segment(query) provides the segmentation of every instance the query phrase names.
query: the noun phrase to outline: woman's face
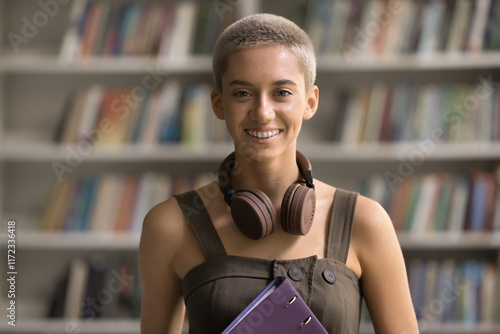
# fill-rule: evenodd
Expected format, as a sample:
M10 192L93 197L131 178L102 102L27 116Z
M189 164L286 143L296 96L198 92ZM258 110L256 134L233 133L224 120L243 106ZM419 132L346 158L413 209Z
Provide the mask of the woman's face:
M233 53L229 56L227 69L222 78L222 93L215 90L212 94L212 102L214 111L217 117L225 120L229 132L235 143L236 150L240 153L251 152L253 158L259 160L266 160L277 156L289 149L295 150L296 140L301 128L302 120L311 118L317 109L318 97L318 89L315 85L306 92L304 75L299 68L296 56L286 48L279 46L264 46L253 48L248 48Z

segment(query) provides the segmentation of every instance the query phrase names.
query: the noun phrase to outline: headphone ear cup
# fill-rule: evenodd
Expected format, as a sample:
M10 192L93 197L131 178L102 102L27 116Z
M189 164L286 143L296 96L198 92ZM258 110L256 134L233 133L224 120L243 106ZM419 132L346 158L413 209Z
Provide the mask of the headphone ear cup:
M243 234L254 240L258 240L263 238L273 232L276 224L276 215L275 210L271 202L265 193L259 190L253 189L252 190L248 190L237 192L231 203L231 213L234 221Z
M306 235L310 230L314 218L316 198L314 190L297 183L295 183L289 187L286 192L283 199L281 209L281 224L284 231L291 234L298 235Z
M299 185L299 184L295 183L288 187L288 188L284 195L282 202L281 209L281 220L280 218L282 229L289 234L291 229L289 224L290 220L289 216L290 214L290 206L292 201L291 200L293 197L296 190Z

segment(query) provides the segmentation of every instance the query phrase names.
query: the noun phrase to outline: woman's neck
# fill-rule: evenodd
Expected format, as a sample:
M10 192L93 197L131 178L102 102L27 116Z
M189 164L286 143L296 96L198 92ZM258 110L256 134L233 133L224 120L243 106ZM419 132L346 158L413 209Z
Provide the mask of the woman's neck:
M281 201L285 192L290 185L301 178L300 172L296 160L296 155L295 150L289 150L284 152L280 155L270 160L260 161L243 156L239 156L236 151L236 161L238 167L234 169L231 178L231 185L235 190L246 189L258 189L264 192L270 199L275 207L277 208L281 205Z

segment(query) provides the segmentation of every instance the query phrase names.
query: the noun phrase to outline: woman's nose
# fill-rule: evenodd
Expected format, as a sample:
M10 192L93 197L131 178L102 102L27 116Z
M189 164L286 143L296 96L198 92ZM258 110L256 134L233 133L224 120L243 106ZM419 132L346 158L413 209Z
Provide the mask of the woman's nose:
M257 121L261 123L266 123L271 120L274 119L275 115L274 107L271 101L267 97L263 96L258 99L255 104L251 111L250 115L252 120Z

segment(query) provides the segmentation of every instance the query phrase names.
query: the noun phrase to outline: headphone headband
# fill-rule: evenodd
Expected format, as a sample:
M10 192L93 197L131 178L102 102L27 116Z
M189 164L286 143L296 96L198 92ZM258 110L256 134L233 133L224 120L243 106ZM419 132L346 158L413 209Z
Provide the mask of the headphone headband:
M227 156L219 166L218 177L219 188L220 188L224 195L224 199L229 206L232 201L235 192L230 183L230 178L233 170L236 163L235 158L235 152L233 152Z
M218 176L219 186L224 195L224 199L231 209L232 218L241 232L251 239L258 240L272 233L278 224L276 211L271 201L264 192L257 189L239 190L235 192L230 183L231 175L236 167L235 152L233 152L224 159L219 168ZM281 226L284 232L296 235L306 235L310 229L314 218L316 199L313 181L311 164L303 154L297 151L296 156L297 164L304 180L296 181L286 190L281 203ZM301 185L304 182L306 186Z
M230 178L236 164L235 157L235 153L234 151L227 156L219 166L218 176L219 186L224 195L224 199L228 205L231 205L235 192L230 183ZM313 182L312 167L310 161L301 152L297 150L296 153L296 159L299 170L308 188L315 189Z
M312 168L311 164L307 158L301 152L297 150L296 153L297 164L302 175L306 182L306 186L310 188L315 189L313 182Z

